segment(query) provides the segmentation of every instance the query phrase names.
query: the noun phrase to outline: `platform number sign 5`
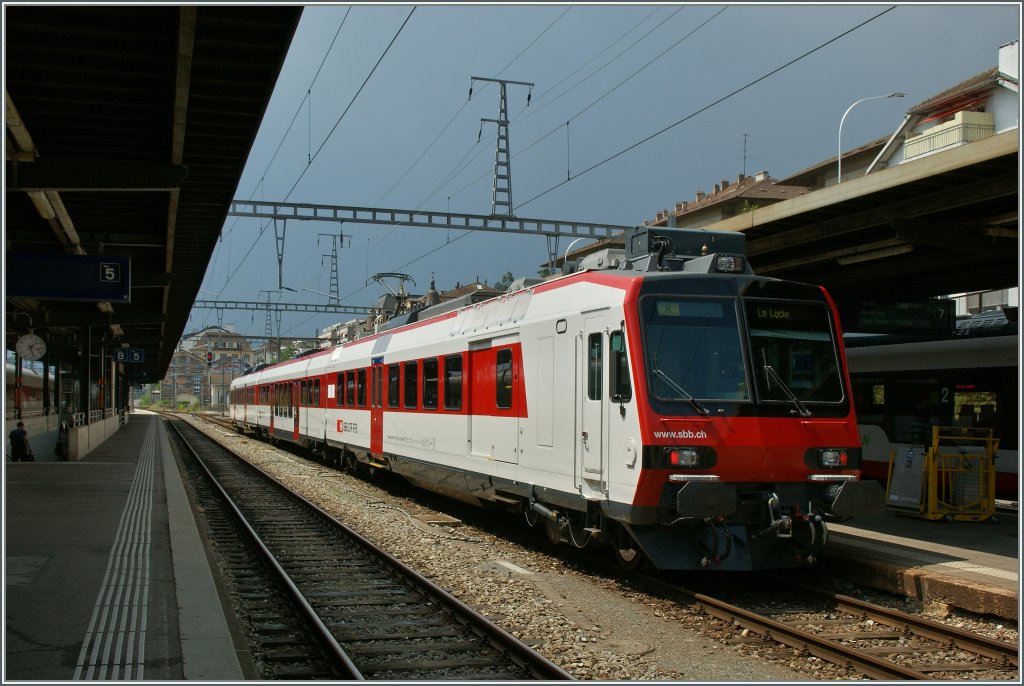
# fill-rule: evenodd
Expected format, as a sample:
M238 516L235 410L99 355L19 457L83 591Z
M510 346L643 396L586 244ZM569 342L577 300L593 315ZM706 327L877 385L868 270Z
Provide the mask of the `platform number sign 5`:
M121 282L121 264L114 262L100 262L100 282L107 284Z
M143 363L145 360L145 350L141 348L115 348L112 352L113 361L127 363Z

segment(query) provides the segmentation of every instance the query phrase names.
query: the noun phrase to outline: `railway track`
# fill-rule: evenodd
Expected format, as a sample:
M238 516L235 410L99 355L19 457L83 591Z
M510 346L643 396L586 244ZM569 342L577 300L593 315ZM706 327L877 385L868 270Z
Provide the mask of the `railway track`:
M846 667L866 677L883 680L937 680L986 679L1017 680L1019 675L1018 646L976 635L947 625L843 595L795 584L779 577L762 575L765 585L744 583L741 591L734 589L700 593L650 575L638 574L630 577L646 591L671 599L726 622L735 632L729 643L747 643L769 652L778 645Z
M698 593L648 575L640 575L632 585L634 591L644 587L653 595L670 599L724 621L725 631L732 632L725 642L745 645L762 653L792 654L793 650L804 657L813 656L848 669L857 674L876 679L952 680L969 679L1013 680L1019 678L1018 646L990 639L942 624L842 595L829 595L776 577L754 590L749 576L742 583L750 592L738 595L733 588L724 594L716 590ZM587 561L571 556L586 567L603 569L610 578L622 578L622 571L585 555Z
M254 544L279 576L294 608L317 638L318 648L288 646L282 664L290 657L321 678L390 680L567 680L573 677L382 550L224 449L184 422L170 422L224 496L232 503L257 540ZM286 635L295 632L271 611L266 624ZM289 679L307 669L291 664ZM323 660L330 663L331 676L324 674Z

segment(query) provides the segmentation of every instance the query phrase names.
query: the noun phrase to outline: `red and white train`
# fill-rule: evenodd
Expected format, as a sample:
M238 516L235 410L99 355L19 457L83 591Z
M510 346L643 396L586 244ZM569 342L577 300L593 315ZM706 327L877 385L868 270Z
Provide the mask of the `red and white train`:
M877 482L860 480L860 443L836 308L824 288L754 276L743 255L742 234L638 227L625 235L625 249L592 256L573 273L459 309L441 305L398 317L372 335L249 373L233 382L231 415L237 426L271 439L293 442L348 468L389 470L422 487L476 504L520 511L532 525L544 521L552 541L610 545L625 565L647 560L660 569L769 569L810 564L827 539L826 522L882 510L884 493Z

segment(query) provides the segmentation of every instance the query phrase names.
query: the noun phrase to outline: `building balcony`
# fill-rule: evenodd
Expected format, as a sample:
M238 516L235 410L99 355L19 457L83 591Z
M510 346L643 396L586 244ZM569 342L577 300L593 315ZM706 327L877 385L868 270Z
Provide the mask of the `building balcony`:
M938 125L906 141L904 145L904 159L908 160L960 145L977 141L993 136L995 132L994 114L985 112L970 112L963 111L955 113L953 120Z

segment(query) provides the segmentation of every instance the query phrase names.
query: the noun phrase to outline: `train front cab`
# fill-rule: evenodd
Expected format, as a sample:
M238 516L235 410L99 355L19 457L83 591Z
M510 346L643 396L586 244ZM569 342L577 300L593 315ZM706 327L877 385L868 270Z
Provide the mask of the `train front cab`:
M610 513L657 568L746 570L811 564L827 540L827 521L840 521L856 514L882 511L884 497L878 483L859 481L860 446L835 308L822 289L738 274L733 278L648 277L628 313L627 325L641 426L641 471L632 508Z

